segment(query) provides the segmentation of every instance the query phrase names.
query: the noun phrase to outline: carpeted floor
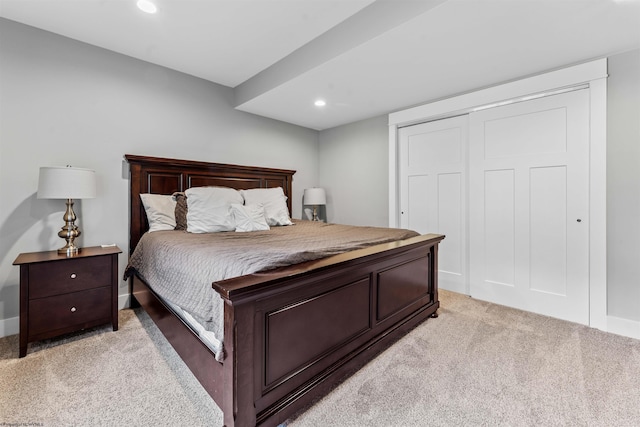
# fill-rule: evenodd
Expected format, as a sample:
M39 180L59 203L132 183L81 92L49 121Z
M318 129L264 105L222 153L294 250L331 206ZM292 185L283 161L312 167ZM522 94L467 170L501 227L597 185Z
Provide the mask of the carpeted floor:
M475 300L465 296L442 291L440 317L422 324L335 390L316 405L298 417L292 426L424 426L640 426L640 341L609 334L579 325Z
M97 328L90 331L30 344L27 357L18 359L18 335L0 339L0 425L81 426L222 426L222 412L192 375L146 313L138 309L119 311L119 330L114 333L110 327Z
M440 317L423 323L316 404L287 423L289 427L327 426L640 426L640 341L605 333L582 326L475 300L458 294L442 291ZM77 426L121 425L144 426L222 426L222 413L193 377L144 312L124 309L120 314L120 330L114 333L107 327L30 345L28 357L18 359L18 336L0 339L0 423L37 423L44 426L72 425Z

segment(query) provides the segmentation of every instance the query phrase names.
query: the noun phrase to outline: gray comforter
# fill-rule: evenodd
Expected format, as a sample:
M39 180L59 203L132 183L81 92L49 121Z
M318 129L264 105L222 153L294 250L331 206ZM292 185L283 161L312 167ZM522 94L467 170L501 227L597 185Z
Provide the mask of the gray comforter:
M273 227L268 231L194 234L183 231L159 231L144 234L130 259L125 274L125 278L137 271L139 275L157 294L192 314L194 318L221 340L223 336L223 301L212 288L212 282L326 257L377 244L409 238L419 234L409 230L372 227L358 227L297 220L293 226Z

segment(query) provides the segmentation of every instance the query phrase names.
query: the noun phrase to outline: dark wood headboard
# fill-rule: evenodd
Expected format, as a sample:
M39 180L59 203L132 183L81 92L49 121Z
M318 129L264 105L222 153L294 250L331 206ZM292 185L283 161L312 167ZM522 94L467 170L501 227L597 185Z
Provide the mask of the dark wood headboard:
M163 194L171 194L177 191L184 191L190 187L211 186L220 186L238 189L265 188L282 187L287 198L290 215L292 211L292 178L296 171L280 169L214 163L142 156L126 154L125 159L129 162L130 174L130 236L129 247L130 253L134 250L139 240L148 227L147 218L139 196L144 193Z

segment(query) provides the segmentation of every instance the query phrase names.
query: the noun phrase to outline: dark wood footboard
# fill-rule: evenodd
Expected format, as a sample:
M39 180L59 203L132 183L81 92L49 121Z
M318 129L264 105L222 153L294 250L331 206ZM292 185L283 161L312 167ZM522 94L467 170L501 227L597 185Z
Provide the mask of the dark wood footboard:
M224 362L224 376L230 392L224 396L223 408L226 426L277 425L325 394L339 382L365 364L412 328L435 313L439 306L437 294L437 248L444 235L426 235L272 271L214 283L214 287L225 300L225 348L229 356Z

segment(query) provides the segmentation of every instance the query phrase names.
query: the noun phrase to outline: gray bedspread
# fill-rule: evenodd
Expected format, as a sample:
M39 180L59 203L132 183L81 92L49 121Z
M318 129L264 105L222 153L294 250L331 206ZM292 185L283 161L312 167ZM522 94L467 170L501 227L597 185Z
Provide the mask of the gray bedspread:
M183 231L159 231L144 234L131 256L125 274L125 278L137 271L139 275L157 294L187 311L208 330L213 332L221 341L223 336L223 305L221 297L212 289L212 282L322 258L377 244L404 239L418 235L415 231L372 227L360 227L296 220L294 226L274 227L267 231L194 234Z

